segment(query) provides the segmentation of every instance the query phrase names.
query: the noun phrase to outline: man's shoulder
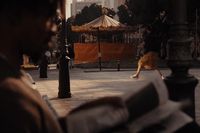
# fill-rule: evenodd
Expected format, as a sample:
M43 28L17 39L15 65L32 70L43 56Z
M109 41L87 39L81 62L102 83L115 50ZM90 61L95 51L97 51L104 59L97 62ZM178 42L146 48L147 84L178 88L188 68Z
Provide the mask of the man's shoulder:
M4 78L6 79L0 80L0 88L2 89L6 88L4 89L10 89L10 90L14 89L15 90L19 88L20 88L20 89L25 87L25 84L20 80L22 79L17 78L9 77Z
M10 77L3 80L0 80L0 98L1 100L5 100L9 99L10 101L12 100L14 102L21 101L25 101L25 103L32 102L36 103L40 103L39 100L39 95L36 95L35 91L26 84L20 79L16 78L12 78Z

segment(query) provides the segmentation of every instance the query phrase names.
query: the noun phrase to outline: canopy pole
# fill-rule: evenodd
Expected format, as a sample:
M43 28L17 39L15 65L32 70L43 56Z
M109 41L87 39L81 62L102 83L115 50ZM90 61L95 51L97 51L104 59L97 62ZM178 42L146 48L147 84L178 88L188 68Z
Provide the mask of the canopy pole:
M97 30L97 34L98 42L98 51L99 65L99 70L101 71L102 70L101 61L102 63L101 58L102 57L101 53L100 40L99 34L100 36L99 32L100 34L100 30L98 26Z

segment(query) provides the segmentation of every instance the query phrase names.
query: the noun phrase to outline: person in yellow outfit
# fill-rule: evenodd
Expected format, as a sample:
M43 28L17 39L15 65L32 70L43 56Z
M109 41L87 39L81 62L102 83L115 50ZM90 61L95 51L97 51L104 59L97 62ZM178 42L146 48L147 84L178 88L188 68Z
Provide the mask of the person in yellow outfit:
M145 41L144 48L144 55L139 59L138 64L137 70L135 74L131 75L130 78L138 78L141 70L143 68L150 70L157 70L159 73L162 79L164 79L164 77L161 73L156 64L159 58L159 56L161 48L161 44L167 32L168 28L165 24L165 20L166 20L165 16L163 16L163 13L162 13L159 18L157 18L155 22L151 25L153 26L147 26L146 30L144 33L144 43Z
M150 51L148 52L142 56L138 62L138 67L136 73L130 76L130 78L138 78L141 70L143 68L150 70L157 70L159 73L162 79L164 79L164 77L158 68L156 64L157 60L159 59L158 55L159 54L153 51Z

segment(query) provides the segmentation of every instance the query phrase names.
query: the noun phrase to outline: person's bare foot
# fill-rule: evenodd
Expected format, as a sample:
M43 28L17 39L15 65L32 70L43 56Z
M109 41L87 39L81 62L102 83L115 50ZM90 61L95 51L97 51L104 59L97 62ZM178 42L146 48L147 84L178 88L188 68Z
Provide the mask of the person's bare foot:
M132 75L131 74L130 78L138 78L140 77L136 74Z

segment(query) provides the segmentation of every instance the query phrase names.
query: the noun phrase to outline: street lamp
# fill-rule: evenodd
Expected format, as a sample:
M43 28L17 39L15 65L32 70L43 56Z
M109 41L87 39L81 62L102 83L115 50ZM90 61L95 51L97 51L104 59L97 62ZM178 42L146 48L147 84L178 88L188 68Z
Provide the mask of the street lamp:
M60 53L61 53L59 61L59 85L58 90L59 90L58 94L58 98L69 98L71 97L70 88L70 84L69 67L68 65L69 59L67 55L66 38L66 24L65 9L65 5L66 1L64 0L63 0L61 4L61 13L62 15L60 19L61 19L60 24L60 30L58 34L59 38L60 48Z
M69 67L68 65L69 59L67 52L67 46L65 40L66 35L65 32L65 20L62 19L61 28L59 34L60 51L61 56L60 54L59 65L59 84L58 91L59 89L58 96L60 98L67 98L71 97L70 88L70 84Z
M189 37L188 29L187 16L187 0L170 0L170 20L171 24L170 29L170 38L168 42L167 55L167 63L172 72L165 80L167 86L169 90L170 99L177 101L185 99L189 99L193 101L193 105L192 107L185 110L187 113L194 117L194 90L198 82L198 80L193 76L188 73L188 71L191 65L192 57L190 51L190 45L193 40L193 38Z

